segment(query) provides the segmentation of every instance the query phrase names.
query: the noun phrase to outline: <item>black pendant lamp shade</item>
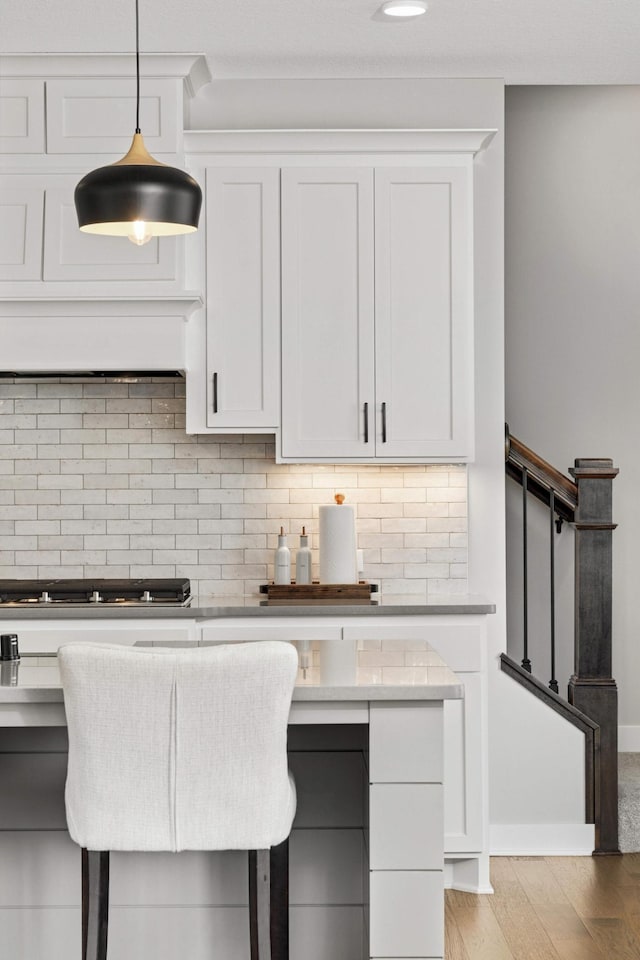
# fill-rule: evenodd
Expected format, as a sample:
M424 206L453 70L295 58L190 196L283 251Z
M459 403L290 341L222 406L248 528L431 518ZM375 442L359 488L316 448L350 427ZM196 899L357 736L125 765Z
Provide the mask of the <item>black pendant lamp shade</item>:
M189 233L197 230L202 201L202 192L196 180L183 170L159 163L147 153L141 134L136 133L129 153L119 162L90 171L77 185L74 197L79 226L82 231L105 235L128 236L136 242L143 242L150 237Z
M197 230L202 201L202 191L194 178L184 171L161 163L149 154L144 144L139 123L140 100L139 33L138 0L135 0L136 30L136 129L130 149L121 160L88 173L76 186L74 198L80 231L89 233L127 237L137 244L146 243L151 237L191 233Z

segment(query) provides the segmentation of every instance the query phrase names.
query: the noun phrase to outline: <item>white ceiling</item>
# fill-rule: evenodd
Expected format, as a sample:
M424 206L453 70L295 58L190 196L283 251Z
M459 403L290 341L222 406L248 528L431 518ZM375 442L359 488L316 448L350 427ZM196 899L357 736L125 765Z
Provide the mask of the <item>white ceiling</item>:
M508 84L640 83L640 0L430 0L427 14L410 21L383 21L375 13L383 0L140 0L141 51L206 53L214 78L369 77L504 77ZM0 0L0 53L91 52L130 52L134 46L134 0Z

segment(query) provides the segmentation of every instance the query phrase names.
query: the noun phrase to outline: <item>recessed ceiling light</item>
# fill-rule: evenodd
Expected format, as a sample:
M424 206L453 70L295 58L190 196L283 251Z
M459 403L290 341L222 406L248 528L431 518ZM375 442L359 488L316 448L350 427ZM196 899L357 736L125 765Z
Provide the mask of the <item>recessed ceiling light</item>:
M423 0L388 0L382 6L382 13L390 17L406 18L418 16L425 13L427 9L427 3Z

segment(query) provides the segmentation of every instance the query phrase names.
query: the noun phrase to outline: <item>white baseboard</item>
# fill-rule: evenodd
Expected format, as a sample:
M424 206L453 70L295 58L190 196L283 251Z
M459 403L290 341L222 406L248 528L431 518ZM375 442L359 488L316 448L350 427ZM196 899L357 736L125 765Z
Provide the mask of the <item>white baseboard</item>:
M490 855L498 856L591 856L595 845L594 824L499 824L490 826Z
M618 746L619 752L640 752L640 725L630 726L619 725L618 730Z

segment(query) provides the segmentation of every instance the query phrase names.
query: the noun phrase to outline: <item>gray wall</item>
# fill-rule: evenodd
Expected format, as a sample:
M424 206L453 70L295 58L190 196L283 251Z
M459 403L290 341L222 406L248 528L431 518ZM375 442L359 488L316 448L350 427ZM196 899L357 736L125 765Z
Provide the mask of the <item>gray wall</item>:
M561 470L566 470L577 457L611 457L621 472L614 484L614 520L620 524L614 535L614 672L619 684L623 744L640 750L640 700L636 693L640 674L639 611L636 602L638 573L637 548L640 526L637 486L640 473L640 449L637 438L640 403L640 129L640 86L582 87L513 87L506 90L506 415L513 433ZM516 503L508 496L509 551L514 559L518 524ZM509 595L513 598L520 588L518 563L510 563ZM517 648L519 622L513 607L509 612L510 643ZM533 610L534 633L545 635L547 613L537 601L539 627ZM545 591L533 572L534 597ZM538 532L539 550L545 549L543 532Z

